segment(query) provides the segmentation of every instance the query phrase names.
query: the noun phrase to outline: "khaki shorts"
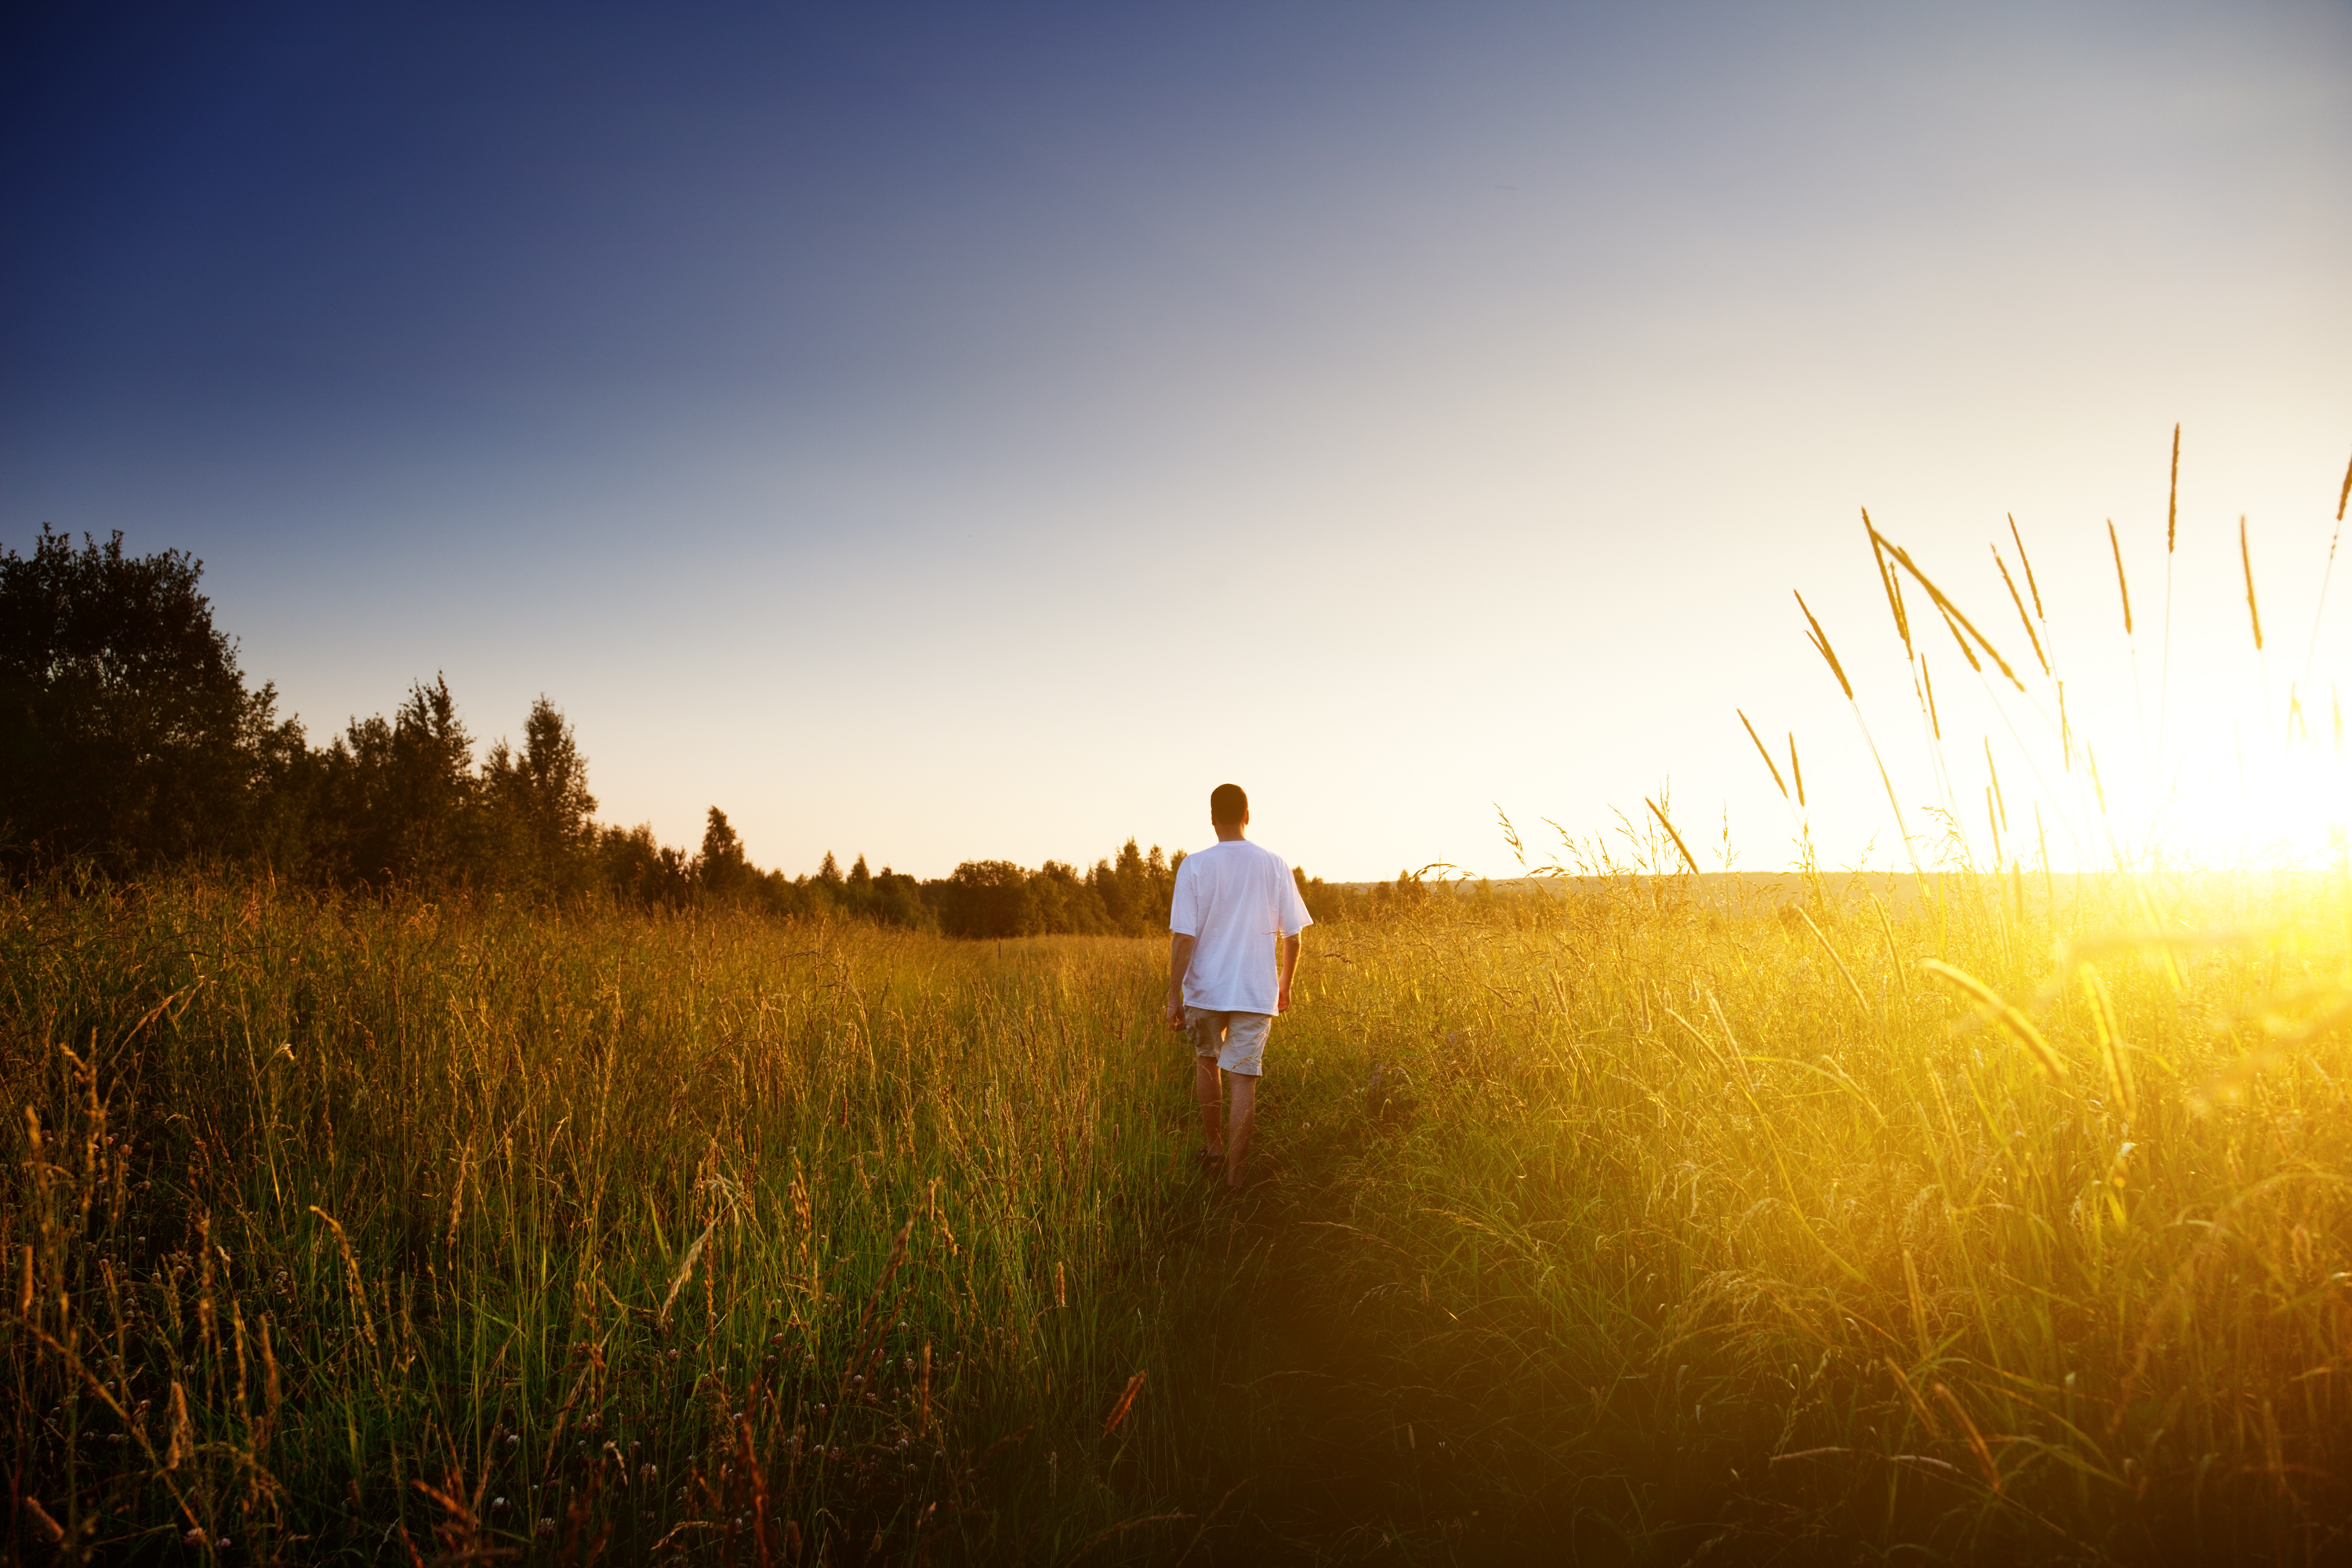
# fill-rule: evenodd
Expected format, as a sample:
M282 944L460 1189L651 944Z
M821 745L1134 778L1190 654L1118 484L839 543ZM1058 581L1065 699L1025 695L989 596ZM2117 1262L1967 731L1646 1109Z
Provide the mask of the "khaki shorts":
M1203 1009L1189 1006L1185 1008L1186 1032L1199 1058L1213 1058L1223 1071L1251 1077L1262 1076L1262 1057L1274 1020L1273 1016L1248 1012Z

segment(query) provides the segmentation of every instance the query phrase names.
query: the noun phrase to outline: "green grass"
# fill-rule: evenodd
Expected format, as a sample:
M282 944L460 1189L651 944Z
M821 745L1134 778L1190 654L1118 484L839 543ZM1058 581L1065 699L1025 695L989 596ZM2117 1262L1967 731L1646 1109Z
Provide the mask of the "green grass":
M192 1530L224 1561L371 1561L509 1549L540 1559L736 1561L1417 1561L1935 1558L2320 1560L2345 1555L2352 1251L2344 896L2334 879L2105 882L2055 900L2018 881L1955 877L1893 917L1830 888L1801 920L1699 900L1687 880L1624 878L1546 906L1473 912L1465 901L1313 932L1303 1003L1275 1037L1257 1187L1233 1204L1192 1169L1184 1049L1159 1026L1160 943L1070 937L989 944L759 920L331 900L190 879L130 892L34 890L0 902L8 1364L16 1553L69 1552L187 1560ZM1944 960L2020 1005L2064 1076L1918 963ZM2129 1110L2075 963L2088 953L2111 1003Z
M577 1555L603 1531L634 1552L687 1524L680 1544L726 1554L760 1529L841 1542L992 1538L976 1449L1024 1424L1057 1433L1122 1382L1157 1331L1108 1289L1165 1228L1177 1150L1150 1088L1169 1067L1150 1033L1150 955L1138 943L1065 939L995 947L764 922L306 900L184 884L135 894L16 898L0 915L14 1135L4 1235L18 1300L6 1340L28 1489L71 1538L106 1548L223 1533L257 1558L405 1555L397 1542L546 1543ZM1021 1527L1085 1519L1090 1456Z

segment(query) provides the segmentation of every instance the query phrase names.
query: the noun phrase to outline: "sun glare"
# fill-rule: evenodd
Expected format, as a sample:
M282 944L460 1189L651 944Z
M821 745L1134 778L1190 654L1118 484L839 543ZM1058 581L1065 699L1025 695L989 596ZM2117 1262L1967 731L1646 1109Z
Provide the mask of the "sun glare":
M1900 803L1907 855L1921 869L2047 865L2052 870L2307 870L2336 864L2344 856L2352 774L2347 768L2339 682L2321 640L2336 533L2307 579L2310 596L2266 606L2251 531L2244 522L2219 542L2201 522L2175 555L2188 527L2170 524L2153 542L2107 524L2098 579L2032 559L2038 541L2011 523L1998 529L1990 585L1913 551L1870 525L1885 602L1906 663L1912 716L1887 711L1883 681L1858 696L1859 660L1841 662L1807 611L1811 635L1888 773L1885 800ZM2313 628L2298 659L2263 626L2266 608ZM2213 571L2221 543L2229 545L2227 574ZM1956 647L1976 669L1951 670ZM1924 759L1896 737L1917 734Z
M2168 793L2156 801L2139 841L2148 854L2180 864L2263 868L2307 868L2335 860L2343 846L2346 822L2346 761L2332 734L2283 738L2275 731L2261 735L2250 722L2232 727L2225 746L2203 748L2176 762Z

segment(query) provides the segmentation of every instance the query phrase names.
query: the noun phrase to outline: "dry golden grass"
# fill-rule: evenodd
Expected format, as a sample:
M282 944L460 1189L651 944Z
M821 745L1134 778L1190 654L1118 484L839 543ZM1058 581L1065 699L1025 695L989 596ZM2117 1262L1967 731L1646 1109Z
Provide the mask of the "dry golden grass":
M813 1530L909 1542L972 1530L977 1435L1063 1405L1132 1372L1139 1331L1101 1289L1158 1227L1174 1149L1149 1091L1151 956L1140 943L1062 939L990 946L757 921L311 900L196 882L125 892L17 894L0 905L7 1087L16 1112L0 1234L14 1287L5 1341L31 1528L111 1557L143 1542L232 1541L259 1560L426 1551L531 1544L577 1556L605 1531L638 1552L677 1526L724 1553Z
M1598 1557L1893 1549L2128 1559L2330 1554L2347 1504L2352 1142L2343 890L2335 881L1937 879L1814 888L1790 912L1692 879L1623 875L1532 903L1441 898L1415 915L1319 932L1307 999L1278 1033L1260 1194L1226 1209L1188 1168L1181 1049L1153 1027L1157 944L1065 939L990 945L757 922L320 902L201 887L12 900L0 921L16 1124L5 1218L23 1542L49 1528L108 1558L201 1531L265 1561L482 1549L758 1555L1030 1555L1234 1560L1335 1522L1297 1511L1316 1485L1384 1516L1409 1556L1570 1542Z

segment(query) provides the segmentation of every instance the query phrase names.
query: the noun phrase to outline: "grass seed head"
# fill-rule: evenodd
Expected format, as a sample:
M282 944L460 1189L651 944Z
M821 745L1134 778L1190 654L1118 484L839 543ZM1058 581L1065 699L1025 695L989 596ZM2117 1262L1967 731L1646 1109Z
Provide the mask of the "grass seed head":
M2169 557L2174 552L2177 529L2177 505L2181 426L2177 423L2173 434L2168 508L2167 552Z
M2004 584L2020 616L2021 626L2026 630L2038 664L2046 677L2051 674L2049 662L2032 622L2027 616L2023 603L1997 545L1990 546Z
M2119 540L2111 518L2106 523L2120 595L2124 626L2127 638L2133 635L2133 617L2126 577L2120 552Z
M1765 762L1777 787L1785 800L1789 795L1789 789L1782 780L1774 760L1760 740L1743 710L1734 709L1759 754Z
M1851 701L1853 697L1853 689L1818 620L1799 593L1795 596L1809 624L1809 639L1828 664L1846 698Z
M2242 514L2240 521L2241 547L2246 597L2254 647L2259 652L2264 646L2254 581L2252 570L2247 520Z

